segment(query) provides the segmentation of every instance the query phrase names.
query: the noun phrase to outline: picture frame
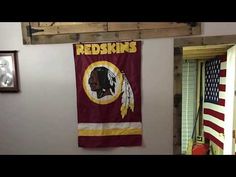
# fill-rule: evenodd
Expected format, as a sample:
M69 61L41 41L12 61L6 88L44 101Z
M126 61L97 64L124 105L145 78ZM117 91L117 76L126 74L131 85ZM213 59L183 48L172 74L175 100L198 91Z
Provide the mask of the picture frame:
M18 92L19 90L19 86L18 69L18 64L17 51L0 51L0 92Z

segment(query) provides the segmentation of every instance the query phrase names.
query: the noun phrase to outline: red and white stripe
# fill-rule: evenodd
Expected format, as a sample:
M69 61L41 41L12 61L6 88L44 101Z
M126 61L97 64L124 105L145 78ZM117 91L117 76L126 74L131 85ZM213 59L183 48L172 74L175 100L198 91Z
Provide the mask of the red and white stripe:
M203 105L203 114L204 136L212 141L216 144L221 148L223 149L224 139L224 130L225 110L225 101L226 81L226 56L225 58L221 58L220 73L219 93L219 99L218 103L214 103L204 102Z

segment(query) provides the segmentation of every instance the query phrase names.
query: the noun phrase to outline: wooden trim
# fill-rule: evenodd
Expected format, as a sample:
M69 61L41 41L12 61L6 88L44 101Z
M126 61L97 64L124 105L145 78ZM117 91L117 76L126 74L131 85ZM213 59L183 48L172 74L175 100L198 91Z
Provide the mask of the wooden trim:
M224 55L226 54L228 49L234 45L228 44L222 44L220 45L211 45L197 46L183 47L183 59L203 59L212 58L218 55Z
M181 153L181 121L182 113L181 115L182 109L181 110L182 102L182 73L182 50L174 50L174 78L173 85L174 85L173 89L173 93L174 97L173 102L174 107L173 110L173 154L176 155L180 155Z
M22 31L24 31L23 36L25 40L24 44L43 44L64 43L87 42L100 42L104 41L125 40L131 40L146 39L166 37L185 36L193 35L201 33L201 23L196 23L196 26L192 26L188 23L162 22L128 22L124 23L116 22L90 22L88 23L82 22L31 22L29 23L22 23ZM27 32L30 33L32 34L27 34Z
M196 23L198 24L194 27L192 27L192 35L196 35L201 34L202 28L201 30L202 27L200 23Z
M33 27L39 27L40 26L40 22L30 22L30 25Z
M105 41L123 40L131 40L138 39L140 35L138 31L122 31L120 32L111 32L95 33L83 34L79 34L78 42L84 42Z
M166 28L150 30L141 30L140 33L141 34L140 37L142 39L155 38L168 37L185 36L192 35L192 28L190 27L180 27L176 28Z
M184 47L184 51L197 50L202 50L217 49L224 49L226 50L234 45L230 44L220 44L218 45L210 45L196 46L190 46Z
M219 44L213 45L212 44L206 45L200 45L196 42L203 41L205 41L205 38L194 38L195 41L192 41L191 44L195 44L194 46L190 45L191 46L183 46L175 47L176 49L182 47L183 47L183 59L208 59L214 57L218 55L224 55L226 54L228 49L233 46L233 42L231 40L230 43L223 44ZM184 39L176 39L175 42L176 42L175 45L178 44L179 46L180 42L186 42L186 38L182 38ZM214 40L214 38L210 39L213 40ZM187 40L188 42L191 40ZM218 40L218 35L217 38ZM196 39L198 40L195 40ZM202 40L199 40L200 39Z
M190 26L186 23L182 23L168 22L134 22L109 22L108 25L108 31L119 31L136 30L148 30L159 29L176 28L183 27L187 28Z
M22 22L21 24L22 32L23 40L23 44L29 44L33 43L31 42L31 38L28 34L27 29L28 26L30 26L30 23L28 22Z
M38 24L39 27L47 26L51 26L55 23L53 22L39 22L39 26Z
M214 48L212 49L208 49L200 50L202 49L196 50L183 50L183 59L197 59L209 57L213 57L219 55L225 55L227 53L227 49L225 48Z
M86 23L84 22L37 22L39 23L38 27L42 27L53 26L62 26L67 25L65 26L74 25L78 25ZM91 23L98 23L96 22L88 22Z
M130 31L110 32L109 32L87 33L66 34L62 36L60 35L43 35L35 36L37 35L32 36L32 44L62 43L85 42L93 42L95 41L100 42L104 41L125 40L146 39L165 37L169 37L185 35L191 35L191 28L185 29L187 28L179 28L177 29L168 29L150 30ZM68 38L66 36L70 37L70 38L66 39ZM72 35L73 37L71 38Z
M36 32L32 34L32 36L49 35L63 34L80 33L100 32L104 32L107 31L107 23L103 23L99 22L97 23L85 23L74 25L69 25L53 26L35 27L31 27L35 30L39 30L39 32Z
M201 61L197 62L197 76L196 89L197 87L196 94L196 106L194 111L197 112L198 112L198 110L200 107L200 96L201 98L200 87L202 86L200 80L201 82L201 77L200 79L201 75L200 73L201 69L201 62L199 62ZM196 134L196 136L201 136L200 127L201 124L199 123L201 123L200 118L200 113L199 116L197 119L195 130Z
M189 24L185 23L168 22L157 22L159 23L153 22L140 22L139 24L138 22L139 29L160 29L175 28L183 27L188 28L189 26Z
M33 36L30 44L51 44L68 43L73 43L77 41L78 41L78 35L76 34L67 34L63 35L59 35L47 36L48 35L44 36Z
M137 22L111 22L109 23L108 24L108 31L122 31L133 30L137 30L139 29L138 24Z
M197 37L183 38L179 38L174 40L174 47L194 46L207 45L211 45L228 44L232 44L232 45L236 43L236 35L229 35L225 36L219 36L201 37Z

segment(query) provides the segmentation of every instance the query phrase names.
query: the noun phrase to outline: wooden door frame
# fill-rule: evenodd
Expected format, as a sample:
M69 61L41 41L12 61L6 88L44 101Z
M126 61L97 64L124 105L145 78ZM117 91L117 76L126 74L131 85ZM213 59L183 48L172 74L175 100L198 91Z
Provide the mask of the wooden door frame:
M208 36L204 37L204 36L199 37L195 37L179 38L174 39L174 81L173 86L174 84L173 91L174 95L173 104L174 105L173 112L173 153L174 155L181 154L181 127L179 128L175 126L181 125L181 116L182 94L182 69L180 74L179 69L178 71L181 62L178 60L182 60L183 54L183 47L192 46L210 45L231 44L235 44L236 42L236 35L223 35L221 36ZM181 89L177 90L177 88L181 88ZM179 144L180 148L177 148ZM179 131L174 131L177 129Z

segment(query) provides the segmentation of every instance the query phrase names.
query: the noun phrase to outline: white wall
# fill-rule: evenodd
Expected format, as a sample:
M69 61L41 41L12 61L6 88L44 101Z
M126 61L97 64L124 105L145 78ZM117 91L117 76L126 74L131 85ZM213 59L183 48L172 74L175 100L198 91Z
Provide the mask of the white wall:
M204 23L203 26L203 32L202 30L203 36L210 36L225 35L229 35L236 34L236 22L207 22L209 23Z
M0 94L0 154L172 154L172 98L173 78L172 74L173 66L173 39L165 39L145 40L143 44L142 69L143 111L144 145L141 147L126 147L109 149L87 150L78 147L77 142L77 121L75 77L72 44L44 45L22 45L21 27L20 23L0 23L0 50L19 50L19 66L21 86L21 92L16 94Z
M21 92L14 94L0 94L0 154L172 154L173 148L173 75L173 38L164 38L160 39L144 40L143 44L142 59L142 101L144 145L141 147L126 147L107 149L103 149L85 150L77 147L77 127L75 78L73 56L72 44L42 45L22 45L21 27L20 23L0 23L0 50L19 50L19 66L21 86ZM211 35L236 34L236 23L203 23L203 35Z

